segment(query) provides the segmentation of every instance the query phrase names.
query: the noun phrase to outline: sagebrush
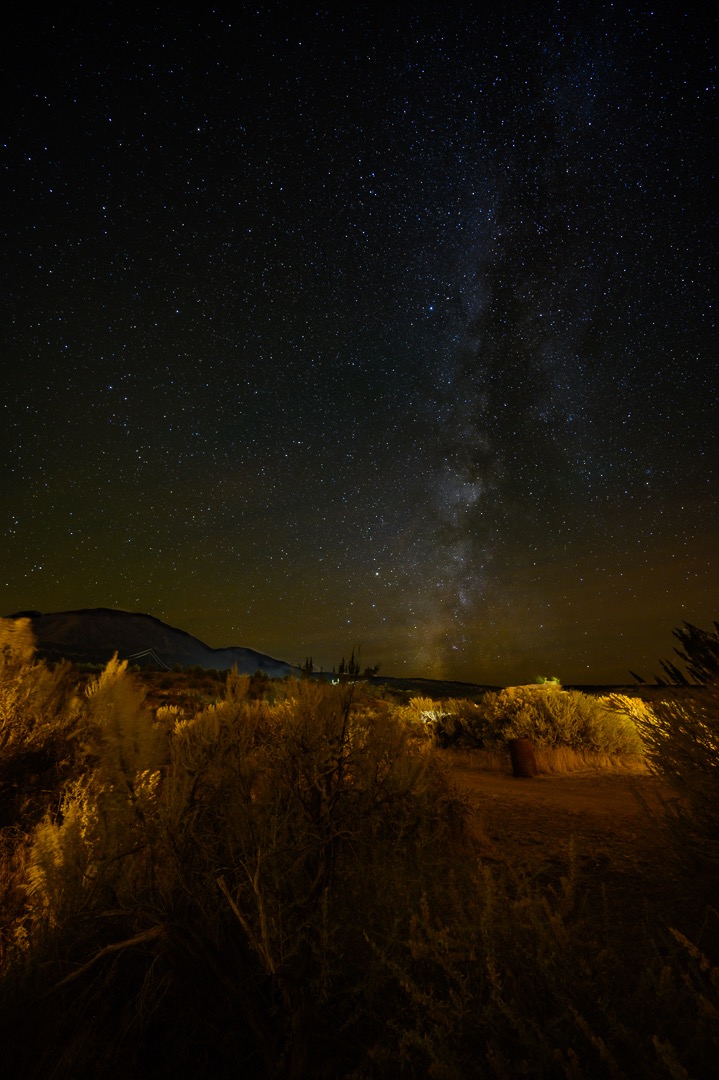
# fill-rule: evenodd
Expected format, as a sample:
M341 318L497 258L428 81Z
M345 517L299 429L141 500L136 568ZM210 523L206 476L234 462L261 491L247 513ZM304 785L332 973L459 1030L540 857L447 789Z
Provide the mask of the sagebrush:
M561 884L545 885L485 865L467 822L467 810L447 779L436 737L447 717L497 744L526 720L527 710L420 700L399 708L352 683L332 687L305 680L274 687L273 702L249 697L249 681L231 674L215 702L151 707L140 684L116 658L80 692L66 671L39 664L23 626L6 636L0 693L6 723L1 767L18 767L21 728L34 745L51 748L54 766L41 787L20 767L13 806L14 821L1 833L2 981L0 992L5 1075L21 1077L260 1077L667 1076L700 1075L717 1054L717 966L710 956L685 939L662 933L644 948L647 975L638 984L604 926L588 924L580 877L570 854ZM550 719L536 709L550 745L559 726L581 746L582 732L595 730L561 701ZM632 711L620 701L600 706L620 719Z

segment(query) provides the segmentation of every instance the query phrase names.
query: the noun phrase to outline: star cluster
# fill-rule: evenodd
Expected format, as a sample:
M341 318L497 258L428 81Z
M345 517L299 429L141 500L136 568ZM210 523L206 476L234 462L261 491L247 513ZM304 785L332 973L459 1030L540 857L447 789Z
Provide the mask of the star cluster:
M717 616L717 380L714 359L711 118L716 90L711 18L673 4L556 4L398 6L385 14L280 4L191 7L189 13L108 3L39 20L20 14L4 46L9 85L3 154L7 302L2 404L4 431L0 611L112 606L149 612L216 645L247 645L294 662L308 655L328 669L355 645L385 672L506 683L555 672L568 682L625 681L628 668L653 673L681 619L704 624Z

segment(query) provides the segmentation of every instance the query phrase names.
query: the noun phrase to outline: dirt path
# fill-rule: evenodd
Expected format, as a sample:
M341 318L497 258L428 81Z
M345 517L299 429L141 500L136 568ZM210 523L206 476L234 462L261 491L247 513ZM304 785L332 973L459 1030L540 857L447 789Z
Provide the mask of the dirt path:
M562 812L582 813L586 812L607 816L618 824L634 818L645 820L645 813L637 794L656 809L661 796L667 797L669 793L665 785L652 776L597 772L559 775L541 775L532 779L517 779L507 774L479 770L463 764L451 765L452 774L464 790L482 800L497 800L519 804L539 805Z
M484 861L522 871L539 884L553 887L567 874L571 858L578 871L579 886L589 897L597 915L611 919L622 936L630 943L644 922L674 926L697 939L705 919L706 899L691 877L678 869L671 855L660 817L661 800L671 794L654 776L607 773L544 775L529 780L481 770L448 758L449 776L469 806L472 823Z

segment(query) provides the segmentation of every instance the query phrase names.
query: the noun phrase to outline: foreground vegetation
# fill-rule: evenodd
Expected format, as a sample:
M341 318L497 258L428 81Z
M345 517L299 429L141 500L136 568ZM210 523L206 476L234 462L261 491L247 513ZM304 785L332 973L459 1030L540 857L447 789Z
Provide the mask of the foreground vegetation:
M477 702L389 701L352 682L330 687L308 679L273 687L273 700L254 695L251 681L231 674L213 701L187 696L152 708L140 683L117 659L84 682L67 665L51 669L36 660L27 623L0 621L0 858L0 1008L5 1076L52 1077L462 1077L710 1076L719 1052L719 977L714 942L661 923L647 928L640 969L613 938L611 917L588 920L586 898L571 859L556 882L540 884L515 869L489 870L467 826L467 810L447 779L442 747L453 746L496 757L510 738L529 736L551 761L654 770L672 781L681 798L667 803L669 834L694 861L683 868L712 905L716 883L717 698L709 686L648 706L634 698L593 699L549 685L500 691Z

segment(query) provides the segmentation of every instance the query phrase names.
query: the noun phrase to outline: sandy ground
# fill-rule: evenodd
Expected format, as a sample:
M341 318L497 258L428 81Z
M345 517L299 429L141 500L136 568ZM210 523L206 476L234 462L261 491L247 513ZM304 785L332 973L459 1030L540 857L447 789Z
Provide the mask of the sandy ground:
M555 886L566 873L571 859L578 871L579 889L587 895L597 914L613 922L617 931L631 946L643 926L673 926L697 940L714 930L705 926L707 898L704 884L676 863L661 819L661 802L672 793L654 776L599 772L562 775L544 775L527 780L474 768L468 755L456 760L446 756L450 779L467 803L482 859L500 868L519 869L539 885Z

